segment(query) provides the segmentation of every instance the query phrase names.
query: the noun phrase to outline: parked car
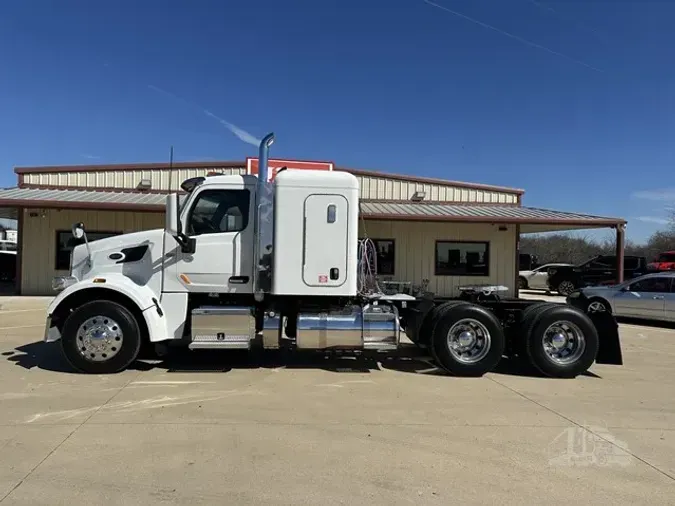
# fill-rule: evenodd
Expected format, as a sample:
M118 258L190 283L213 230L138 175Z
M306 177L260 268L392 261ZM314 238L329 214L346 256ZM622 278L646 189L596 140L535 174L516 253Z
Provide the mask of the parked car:
M16 271L17 255L16 251L0 250L0 281L8 281L12 282L15 281L16 275Z
M0 239L0 251L11 251L16 252L17 250L17 243L13 241L8 240Z
M521 270L519 273L519 288L524 289L549 290L548 282L549 272L550 268L568 267L573 266L573 264L559 263L548 263L530 270Z
M591 313L596 312L611 312L614 316L629 317L661 321L675 321L675 272L662 272L644 275L614 286L590 287L580 289L571 293L567 298L568 303Z
M578 288L608 284L615 284L618 280L616 265L618 258L614 255L599 255L580 265L565 267L550 268L548 282L550 291L556 291L561 295L567 296ZM624 280L628 280L647 273L647 262L645 257L624 255Z
M649 263L647 267L649 271L655 271L659 272L662 271L675 270L675 251L669 251L661 253L655 258L653 262Z
M523 253L519 253L519 271L532 270L539 266L538 259L539 258L535 255Z

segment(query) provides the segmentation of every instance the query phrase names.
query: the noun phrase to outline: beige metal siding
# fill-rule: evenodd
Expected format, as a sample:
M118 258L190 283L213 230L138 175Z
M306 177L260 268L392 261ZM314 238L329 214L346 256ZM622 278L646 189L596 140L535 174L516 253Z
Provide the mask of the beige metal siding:
M409 201L416 191L422 191L426 193L425 202L500 203L517 204L517 195L513 194L478 189L474 189L440 184L418 183L410 181L402 181L385 177L365 176L357 176L360 182L362 199L393 200Z
M398 281L408 281L419 285L423 279L429 279L428 289L440 296L458 296L458 286L469 284L497 284L509 287L508 295L514 295L516 242L515 226L509 226L506 231L499 231L497 226L478 224L461 224L418 222L392 222L368 220L360 223L360 237L366 235L372 239L395 239L395 274L385 278ZM490 273L489 277L463 276L435 276L435 244L436 240L483 241L490 241Z
M34 173L24 174L24 184L47 186L99 188L136 189L141 180L146 179L151 180L152 190L178 190L182 182L193 177L204 176L208 173L215 172L227 175L246 173L246 168L181 168L171 171L158 169L138 170L105 171L50 173ZM169 179L171 179L171 188L169 188Z
M394 280L409 281L418 284L424 279L430 279L429 289L439 295L450 296L457 295L457 287L463 284L490 283L501 284L510 287L509 295L514 293L516 243L514 226L509 226L507 231L499 231L496 226L479 224L461 224L412 222L361 221L361 237L366 233L370 238L394 239L396 260ZM24 210L23 255L21 270L22 282L22 293L26 295L51 295L51 280L56 275L68 274L67 272L55 270L56 252L56 230L69 230L73 223L82 221L90 231L118 231L126 233L163 227L164 218L162 213L144 213L72 210ZM490 241L490 277L460 277L434 276L435 240L466 240Z
M147 213L69 210L24 210L24 226L21 234L23 243L21 271L22 281L21 290L23 295L53 295L51 288L51 281L54 276L67 274L67 271L55 271L56 255L56 230L70 230L73 223L82 221L88 230L115 231L126 233L149 229L162 228L164 224L164 215L160 213Z
M362 199L392 200L409 201L416 191L426 192L425 202L446 202L512 204L517 203L517 195L513 194L439 184L419 183L375 176L357 176L360 183ZM135 189L142 179L150 179L153 190L169 190L169 177L170 171L158 169L152 170L132 170L50 173L32 173L24 174L24 184L47 186L102 188ZM203 176L210 172L217 172L225 174L244 174L247 170L243 167L234 169L228 168L219 169L191 168L173 169L171 176L171 190L177 190L183 181L192 177Z

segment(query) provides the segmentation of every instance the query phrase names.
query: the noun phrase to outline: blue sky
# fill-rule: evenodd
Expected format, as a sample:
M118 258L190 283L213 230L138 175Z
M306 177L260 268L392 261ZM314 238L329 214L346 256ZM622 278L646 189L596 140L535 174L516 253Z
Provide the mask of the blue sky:
M628 238L641 240L660 227L675 203L675 33L675 2L572 0L554 2L524 0L364 0L88 1L7 0L0 5L0 186L15 185L14 165L147 162L167 160L172 143L178 160L243 159L256 151L226 128L233 125L258 138L272 129L277 135L274 157L328 160L345 166L526 188L525 205L628 218Z

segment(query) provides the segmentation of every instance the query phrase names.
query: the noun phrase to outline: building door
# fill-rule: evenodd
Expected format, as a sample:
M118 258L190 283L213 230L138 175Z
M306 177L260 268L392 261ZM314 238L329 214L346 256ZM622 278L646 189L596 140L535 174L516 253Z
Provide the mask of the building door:
M306 285L323 287L330 286L340 286L345 282L347 274L348 232L348 201L343 195L311 195L305 200L304 213L303 258L303 280Z

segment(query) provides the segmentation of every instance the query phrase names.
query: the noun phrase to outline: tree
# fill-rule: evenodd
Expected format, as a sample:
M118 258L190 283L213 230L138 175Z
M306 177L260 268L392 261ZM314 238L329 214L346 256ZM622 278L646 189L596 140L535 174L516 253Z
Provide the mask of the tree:
M602 240L595 240L587 236L572 235L564 233L559 234L533 235L520 237L520 252L536 255L540 264L554 262L560 262L578 264L600 254L614 254L616 246L614 235L609 236ZM655 233L643 244L628 240L625 244L625 254L646 257L648 261L652 261L658 254L667 251L675 251L675 213L673 219L668 228Z

